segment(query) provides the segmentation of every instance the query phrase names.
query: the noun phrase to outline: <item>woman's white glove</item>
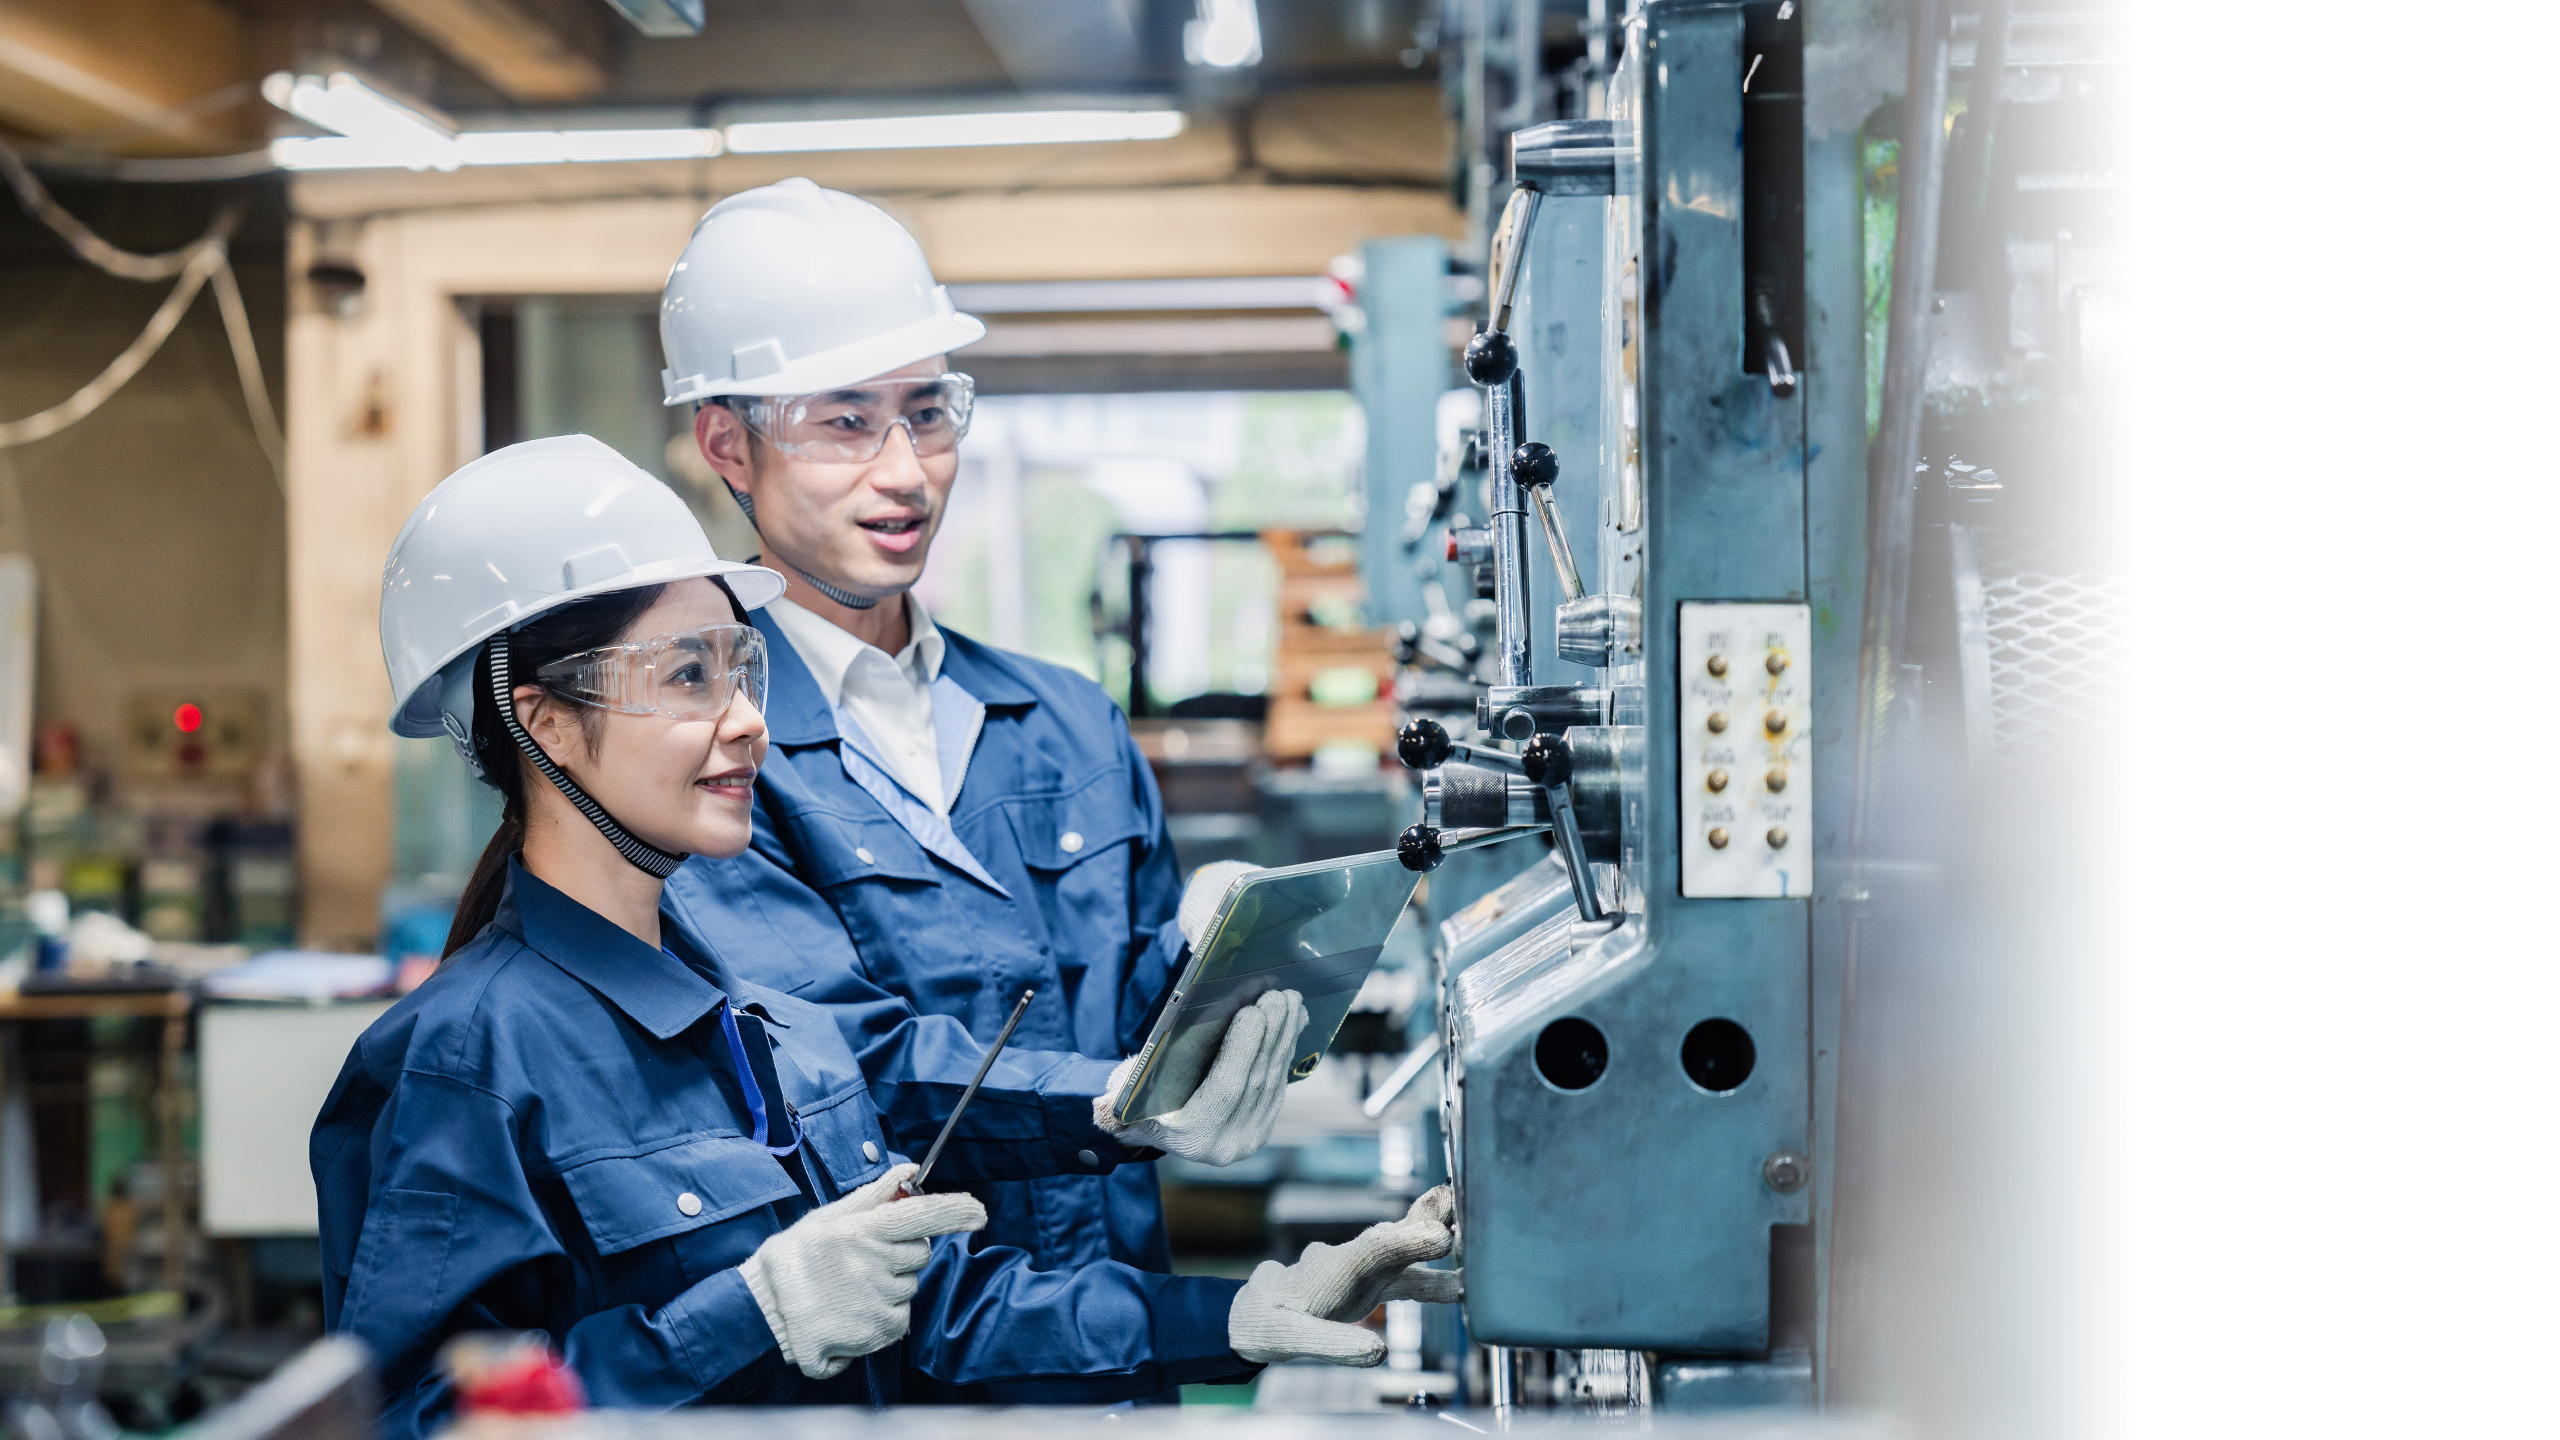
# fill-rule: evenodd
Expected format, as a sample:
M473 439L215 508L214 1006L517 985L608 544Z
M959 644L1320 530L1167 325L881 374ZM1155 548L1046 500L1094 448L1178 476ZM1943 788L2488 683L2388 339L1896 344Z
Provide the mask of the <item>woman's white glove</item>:
M915 1276L930 1256L930 1237L984 1228L988 1217L974 1196L956 1193L897 1199L897 1188L919 1168L903 1163L856 1191L807 1214L785 1230L767 1239L739 1268L779 1344L783 1358L813 1379L832 1378L853 1361L905 1337L910 1323L908 1303L918 1287Z
M1420 1195L1403 1220L1375 1225L1344 1245L1310 1244L1294 1266L1267 1260L1257 1267L1235 1299L1230 1314L1230 1349L1247 1361L1266 1364L1307 1357L1345 1366L1374 1366L1385 1357L1384 1337L1357 1323L1386 1300L1453 1302L1463 1297L1462 1272L1419 1268L1419 1262L1446 1257L1453 1250L1453 1196L1446 1185Z
M1308 1022L1306 1007L1296 991L1270 991L1232 1017L1217 1054L1197 1090L1174 1112L1124 1125L1115 1117L1116 1102L1132 1077L1139 1057L1131 1057L1116 1067L1094 1105L1094 1123L1129 1149L1153 1147L1201 1163L1224 1166L1250 1156L1269 1142L1286 1091L1299 1037Z

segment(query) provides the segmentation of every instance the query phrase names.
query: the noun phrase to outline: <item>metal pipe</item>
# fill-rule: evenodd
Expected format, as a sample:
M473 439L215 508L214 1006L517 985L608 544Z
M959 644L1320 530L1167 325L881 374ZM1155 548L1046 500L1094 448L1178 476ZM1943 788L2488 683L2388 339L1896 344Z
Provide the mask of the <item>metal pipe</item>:
M1914 472L1918 466L1944 181L1949 42L1947 0L1911 0L1909 66L1902 120L1897 221L1880 421L1869 455L1868 551L1862 624L1860 702L1852 833L1859 863L1866 858L1899 661L1904 648L1915 495Z
M1956 266L1968 272L1981 261L1979 241L1986 216L1992 160L2007 60L2013 0L1981 0L1975 35L1975 57L1967 92L1968 117L1962 144L1948 156L1945 186Z
M1495 509L1488 522L1494 538L1498 675L1500 685L1525 686L1534 684L1528 611L1527 557L1529 542L1529 522L1522 488L1509 476L1507 464L1487 466ZM1517 444L1516 378L1487 387L1486 442L1489 456L1508 457Z
M1392 1102L1440 1055L1441 1037L1435 1032L1416 1045L1400 1062L1378 1089L1362 1102L1362 1114L1369 1119L1380 1118Z
M1909 39L1899 167L1899 196L1881 418L1869 452L1868 526L1850 843L1850 879L1841 892L1845 917L1839 1008L1840 1056L1827 1234L1829 1302L1823 1310L1818 1391L1826 1407L1856 1406L1874 1398L1872 1265L1877 1221L1874 1196L1861 1193L1859 1170L1873 1161L1861 976L1873 925L1863 912L1880 869L1875 860L1878 801L1890 748L1895 679L1901 674L1920 440L1945 167L1944 127L1949 61L1947 0L1909 0Z

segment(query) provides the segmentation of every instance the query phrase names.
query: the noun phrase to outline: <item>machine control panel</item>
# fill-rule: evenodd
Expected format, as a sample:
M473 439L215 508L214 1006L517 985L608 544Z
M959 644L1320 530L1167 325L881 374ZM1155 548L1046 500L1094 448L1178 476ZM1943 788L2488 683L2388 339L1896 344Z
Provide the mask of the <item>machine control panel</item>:
M1680 872L1683 898L1789 898L1809 895L1813 877L1810 837L1811 758L1810 611L1807 605L1685 602L1679 606Z

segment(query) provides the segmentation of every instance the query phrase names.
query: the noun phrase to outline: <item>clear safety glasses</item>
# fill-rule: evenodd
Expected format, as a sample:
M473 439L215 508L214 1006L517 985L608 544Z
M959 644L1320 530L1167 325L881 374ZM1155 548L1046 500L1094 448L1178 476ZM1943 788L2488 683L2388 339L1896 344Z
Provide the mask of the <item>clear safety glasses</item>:
M946 373L941 376L877 380L835 391L787 397L741 397L734 403L750 427L776 449L796 457L824 462L863 463L879 455L892 428L906 428L913 451L920 457L949 453L967 433L974 402L974 378L964 373Z
M578 702L631 714L657 714L680 720L713 719L725 713L741 690L761 711L766 699L768 671L764 636L752 626L732 622L626 644L602 647L562 658L542 667L535 676L544 687Z

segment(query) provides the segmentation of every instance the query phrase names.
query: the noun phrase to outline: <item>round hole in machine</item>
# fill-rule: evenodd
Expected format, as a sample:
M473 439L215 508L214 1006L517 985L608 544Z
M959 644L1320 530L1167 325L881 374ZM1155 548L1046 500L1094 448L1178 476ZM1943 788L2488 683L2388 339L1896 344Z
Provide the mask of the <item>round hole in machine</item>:
M1746 1029L1729 1019L1711 1017L1691 1029L1683 1041L1680 1054L1682 1068L1694 1084L1712 1093L1729 1093L1744 1084L1756 1064L1756 1047Z
M1608 1063L1608 1045L1601 1031L1589 1021L1570 1016L1551 1023L1540 1033L1532 1056L1539 1075L1560 1090L1571 1092L1587 1089L1600 1079Z

